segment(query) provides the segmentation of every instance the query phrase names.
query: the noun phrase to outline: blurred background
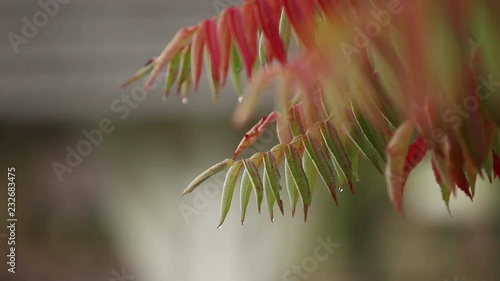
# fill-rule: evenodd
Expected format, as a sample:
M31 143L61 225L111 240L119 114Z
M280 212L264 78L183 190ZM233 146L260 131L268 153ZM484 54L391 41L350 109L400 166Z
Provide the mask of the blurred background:
M185 106L175 95L163 103L161 86L144 96L136 88L120 89L120 85L151 57L159 53L178 29L215 15L223 8L238 2L234 0L119 0L96 1L70 0L50 1L0 0L0 96L0 177L5 187L0 192L0 220L6 224L7 167L16 166L17 256L16 274L7 273L7 229L0 226L0 280L88 281L233 280L395 280L455 281L500 280L500 240L499 183L479 182L473 204L461 194L451 201L452 218L448 213L427 160L416 169L405 190L406 218L398 216L389 202L383 177L363 160L361 167L362 180L356 186L356 195L346 191L339 194L341 206L335 207L324 187L317 188L307 224L303 222L301 211L292 220L289 205L285 217L279 215L272 224L265 211L259 217L252 197L245 225L240 225L238 191L229 215L221 229L216 228L219 215L221 175L204 184L193 194L180 198L179 194L198 173L231 154L245 131L232 128L229 121L237 98L230 86L223 92L219 102L211 103L208 84L204 80L200 91ZM276 136L269 134L258 143L258 151L277 143ZM86 156L69 159L75 167L67 166L68 151L80 149L86 151ZM271 110L264 102L259 116ZM95 143L88 147L81 143L90 143L89 133ZM333 243L335 248L324 248L325 243ZM318 248L323 256L318 260Z

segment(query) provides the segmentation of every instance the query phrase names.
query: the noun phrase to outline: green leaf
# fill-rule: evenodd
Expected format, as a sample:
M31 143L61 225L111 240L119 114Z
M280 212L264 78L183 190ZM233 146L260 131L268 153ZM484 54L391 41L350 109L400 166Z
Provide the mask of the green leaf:
M169 63L167 67L167 74L166 74L164 90L165 96L168 96L170 90L175 83L178 77L179 73L180 65L182 54L184 52L178 52Z
M442 182L440 173L438 169L434 160L432 160L431 165L432 165L432 169L435 176L436 182L439 184L442 196L443 201L444 201L447 208L449 214L451 215L451 213L449 203L451 192L451 188L446 186L447 185Z
M191 76L188 76L186 80L180 85L178 87L178 92L180 91L181 93L182 99L183 97L182 101L184 104L187 103L188 99L187 101L188 94L192 84Z
M335 172L335 177L337 181L337 187L340 192L343 192L344 188L344 184L347 182L346 178L343 174L342 170L341 169L336 161L331 161L332 166ZM327 159L331 159L331 154L330 152L330 157ZM326 151L325 154L327 154Z
M394 106L391 107L386 97L385 97L381 92L379 108L378 106L377 109L389 126L390 130L395 130L398 126L399 122L394 111ZM378 80L375 80L374 83L376 83L377 89L382 92L381 86Z
M259 39L258 50L259 62L261 65L265 65L266 63L267 58L264 44L265 36L263 32L260 32Z
M235 89L239 96L241 96L242 91L241 78L241 73L243 69L243 67L242 62L237 49L233 43L231 48L230 63L230 75Z
M374 148L381 160L385 160L385 154L384 149L386 145L383 138L383 134L379 132L374 132L372 127L369 124L362 114L357 113L351 106L353 114L358 125L362 133L368 142L369 145ZM352 102L351 105L352 107Z
M290 109L289 112L289 123L292 134L294 137L305 134L305 131L302 125L300 105L296 105Z
M288 50L289 48L291 36L292 31L290 25L286 16L286 12L283 8L281 15L279 25L279 31L285 50Z
M207 45L205 48L204 62L207 77L211 90L212 96L212 100L215 101L218 99L220 84L219 86L219 81L214 81L213 77L212 68L212 63L210 57L209 51Z
M209 178L227 168L232 165L235 161L229 158L227 159L226 159L221 162L214 165L202 173L191 182L186 189L182 192L181 196L191 192L195 190L198 186Z
M279 183L280 176L276 160L272 152L269 152L263 155L264 161L264 168L265 174L270 185L269 186L282 214L284 214L283 204L279 193L282 188ZM266 187L266 184L263 185Z
M304 171L308 180L311 196L311 202L312 200L312 196L313 196L316 185L317 176L317 172L315 168L312 160L308 153L304 153L302 157L302 165L304 169Z
M180 63L179 62L180 67L177 80L178 86L178 93L180 92L179 91L187 81L191 79L191 45L188 45L182 52Z
M226 175L224 183L222 192L221 209L221 214L220 221L217 227L220 228L224 221L230 208L233 195L235 186L240 172L242 167L243 167L242 162L237 162L232 166L230 167Z
M297 187L298 187L299 193L301 197L304 210L304 215L305 221L307 218L308 209L311 202L311 192L310 192L308 180L304 171L301 164L301 157L297 149L292 145L288 145L285 151L286 163L289 168L294 181Z
M484 160L483 167L486 174L490 183L492 183L493 178L492 174L493 168L493 154L491 153L491 149L487 149L488 153L486 153L486 156ZM475 188L474 190L473 188L472 193L474 195ZM471 186L472 188L472 185Z
M383 174L384 160L380 157L378 153L373 146L367 139L362 131L359 126L353 125L350 132L348 130L348 135L354 145L358 147L359 151L371 162L379 172Z
M284 166L285 172L285 180L289 197L291 206L292 206L292 217L295 215L297 202L298 202L299 195L298 188L293 178L293 176L287 162Z
M249 175L247 170L245 168L245 170L242 177L240 189L240 198L241 218L241 223L244 224L245 218L246 213L252 189L252 183Z
M245 169L249 176L255 193L257 203L257 207L259 214L260 212L263 199L263 184L261 178L259 174L258 167L260 165L262 157L259 157L259 162L257 166L252 159L247 159L243 160L243 162Z
M276 199L273 193L273 191L271 185L271 181L267 173L267 169L264 169L263 174L264 195L266 200L267 205L271 221L274 222L274 214L273 210Z
M352 166L352 173L356 180L357 181L361 180L360 179L359 172L359 155L360 151L358 147L354 145L349 146L351 147L346 147L346 151L351 162Z
M439 184L442 196L443 201L444 201L447 208L449 214L451 215L451 212L449 202L451 193L451 189L444 184L442 183L440 184Z
M474 174L469 173L466 169L465 171L465 174L468 182L470 186L472 196L474 197L475 196L476 182L477 178L477 174L474 173ZM491 153L490 153L491 155L493 154ZM490 181L491 183L491 180Z
M455 182L450 172L450 169L446 159L444 155L438 153L433 150L431 150L431 158L432 158L435 169L440 176L440 180L437 182L442 182L445 186L451 190L454 195L457 193L455 193L456 187Z
M323 125L322 123L321 132L322 136L325 143L332 154L335 161L339 169L339 172L348 183L349 186L352 192L353 190L353 171L351 162L347 153L342 143L337 131L334 126L330 122L326 121Z
M320 141L309 134L307 134L303 141L305 149L311 158L323 181L327 187L331 196L337 206L338 204L335 188L336 184L336 180L334 175L335 171L331 164L328 160L323 149L322 144Z

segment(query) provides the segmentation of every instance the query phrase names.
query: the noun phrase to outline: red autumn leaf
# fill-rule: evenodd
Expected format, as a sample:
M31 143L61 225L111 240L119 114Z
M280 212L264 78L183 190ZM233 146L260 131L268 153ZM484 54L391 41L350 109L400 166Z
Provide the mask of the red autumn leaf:
M284 0L284 8L291 25L293 28L296 34L307 49L312 49L314 46L315 37L314 36L314 5L313 1L293 0Z
M266 1L268 2L272 10L274 18L279 19L282 11L283 5L283 0L270 0Z
M257 20L255 16L255 0L246 0L240 8L239 8L242 20L243 25L245 29L245 35L247 39L247 43L252 55L253 61L255 61L258 52L257 47L258 25Z
M275 16L273 8L267 0L256 0L255 11L256 16L258 19L258 23L262 30L268 41L267 41L273 54L282 64L286 64L286 51L280 36L279 31L279 18Z
M246 30L246 26L244 24L241 13L239 9L234 7L230 7L227 11L228 17L228 21L232 37L234 38L238 50L243 59L243 61L247 75L247 78L251 78L253 65L255 61L256 57L256 50L254 52L252 47L245 34L250 33L250 31Z
M228 22L228 15L226 9L221 15L217 23L217 33L220 46L220 73L222 81L220 83L223 88L226 84L230 63L231 46L232 42L231 37L231 33Z
M200 31L196 33L193 37L191 44L191 66L192 80L194 84L194 90L196 91L198 88L201 75L203 59L203 53L205 45L205 33Z
M468 182L464 172L462 171L458 173L457 174L457 187L461 190L472 200L473 200L473 196L471 192L469 183Z
M217 34L217 21L214 18L206 20L202 23L205 33L206 43L209 52L212 72L212 76L211 78L216 88L218 88L220 84L220 47Z
M493 156L493 170L496 178L500 178L500 157L493 151L492 150Z
M422 161L425 156L427 152L428 148L423 137L419 136L414 142L415 143L411 144L408 150L408 153L405 160L404 173L406 177L408 177L413 169Z

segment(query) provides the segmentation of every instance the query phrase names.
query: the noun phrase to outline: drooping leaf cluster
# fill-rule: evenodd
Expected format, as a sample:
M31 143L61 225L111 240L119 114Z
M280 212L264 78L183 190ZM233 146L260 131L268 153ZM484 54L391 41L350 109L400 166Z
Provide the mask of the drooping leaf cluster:
M226 85L228 75L232 78L236 91L240 93L243 77L248 81L232 121L239 126L249 121L263 90L272 84L276 84L276 109L257 124L246 134L232 156L210 168L191 183L184 193L188 193L216 173L228 170L223 188L221 225L227 215L238 179L241 174L240 197L241 219L243 223L252 189L255 194L259 211L264 199L272 220L275 204L283 212L281 182L285 184L293 214L300 199L306 217L317 178L321 179L335 202L337 189L347 186L353 191L357 172L358 155L364 156L386 177L389 196L397 210L402 213L404 186L411 172L426 155L430 155L435 176L447 206L451 195L458 189L473 199L477 177L487 178L491 181L500 174L500 142L499 138L500 112L500 96L498 92L500 69L498 50L500 46L500 2L493 0L423 0L419 1L405 0L245 0L240 6L226 8L217 16L180 30L160 55L133 76L125 86L149 74L149 87L162 70L166 68L165 94L176 86L178 94L186 98L190 90L198 88L203 65L212 87L213 97L217 98L219 89ZM258 153L247 159L237 159L272 123L276 123L279 144L269 151ZM289 56L292 46L298 50L297 55Z

